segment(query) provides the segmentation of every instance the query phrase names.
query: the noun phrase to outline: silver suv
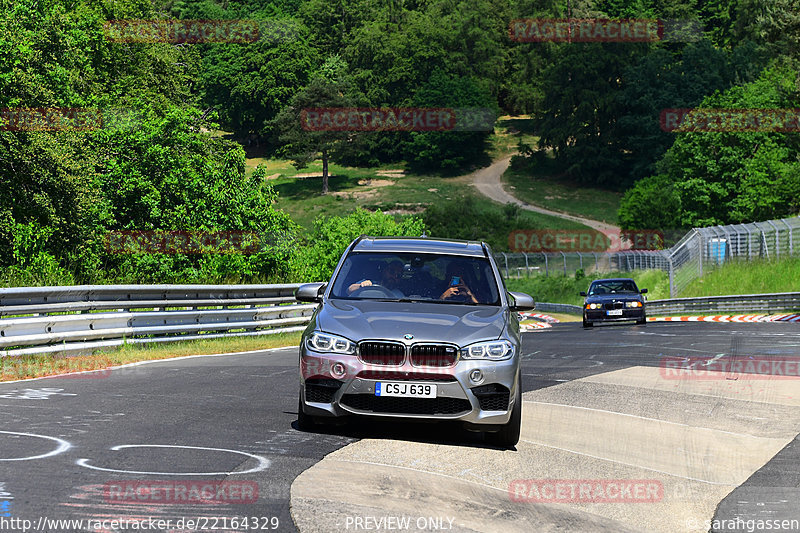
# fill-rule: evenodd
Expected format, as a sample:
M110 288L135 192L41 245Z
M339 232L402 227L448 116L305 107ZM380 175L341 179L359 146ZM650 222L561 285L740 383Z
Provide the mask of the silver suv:
M320 303L303 335L300 347L300 384L298 425L306 431L323 419L350 415L461 421L470 430L485 431L488 442L510 448L519 441L521 419L520 336L517 311L534 309L532 297L516 292L507 293L489 248L485 243L424 238L374 237L361 236L350 244L337 265L330 282L301 285L295 294L298 301Z

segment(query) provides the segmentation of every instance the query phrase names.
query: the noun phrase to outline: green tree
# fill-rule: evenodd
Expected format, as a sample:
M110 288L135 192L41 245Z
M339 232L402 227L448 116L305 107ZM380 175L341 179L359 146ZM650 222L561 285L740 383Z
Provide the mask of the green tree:
M419 218L409 217L397 222L393 216L378 211L373 213L360 208L344 217L320 217L315 221L314 229L309 236L307 245L300 248L293 266L295 280L301 282L326 281L330 278L339 259L349 244L360 235L379 236L418 236L423 233L424 225Z
M778 218L795 214L800 210L800 145L796 134L766 131L754 132L730 131L717 132L689 131L677 134L675 142L656 166L659 176L644 179L625 196L619 214L623 227L655 227L650 224L670 224L674 220L675 225L683 228ZM770 68L755 81L706 98L699 107L715 109L779 109L796 108L799 102L795 92L794 73L791 69Z
M343 131L321 130L303 126L303 111L318 108L337 108L352 107L358 104L358 97L354 95L353 89L347 75L347 64L337 56L332 56L322 67L309 84L295 95L287 106L278 115L271 124L277 134L280 154L292 160L295 167L299 169L305 168L312 161L321 158L323 166L323 183L322 194L328 194L328 162L346 148L346 144L358 135L353 132Z

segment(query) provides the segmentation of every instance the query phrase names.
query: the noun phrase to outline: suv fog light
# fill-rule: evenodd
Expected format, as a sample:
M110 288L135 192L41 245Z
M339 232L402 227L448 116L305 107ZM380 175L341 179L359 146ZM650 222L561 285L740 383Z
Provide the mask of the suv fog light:
M472 383L477 384L481 383L483 381L484 377L482 371L479 369L473 369L469 374L469 378Z
M340 378L344 376L346 372L346 368L345 367L342 363L338 362L331 367L331 374L335 377Z

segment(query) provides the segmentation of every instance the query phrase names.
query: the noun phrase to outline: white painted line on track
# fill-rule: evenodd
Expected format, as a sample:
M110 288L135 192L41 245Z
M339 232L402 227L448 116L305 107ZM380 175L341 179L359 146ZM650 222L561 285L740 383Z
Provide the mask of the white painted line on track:
M111 448L112 452L127 448L170 448L187 449L211 451L219 451L243 455L258 460L259 464L255 467L244 471L214 472L191 473L185 472L154 472L111 469L94 466L88 464L89 459L80 459L76 461L77 464L90 469L111 472L129 474L152 475L189 476L239 475L259 472L269 468L271 462L266 458L245 452L234 450L219 448L201 447L177 445L119 445Z
M60 438L43 435L28 433L5 431L0 431L0 434L4 434L39 438L54 441L60 445L54 450L45 454L19 458L0 458L0 461L6 462L15 461L23 461L39 459L50 457L63 453L72 447L72 444Z

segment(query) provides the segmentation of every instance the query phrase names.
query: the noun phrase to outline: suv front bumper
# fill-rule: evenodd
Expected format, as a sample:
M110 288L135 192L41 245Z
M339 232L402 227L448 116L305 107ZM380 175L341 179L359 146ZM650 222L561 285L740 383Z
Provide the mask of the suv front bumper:
M458 360L455 365L447 367L414 367L407 361L401 365L390 366L364 363L357 356L314 352L303 346L300 351L300 372L301 398L306 415L323 417L336 417L354 415L436 420L452 420L478 425L500 425L508 423L517 393L519 365L518 356L499 361L485 360ZM421 384L436 384L436 398L407 398L375 396L375 383L388 381ZM478 383L471 380L470 373L479 368L483 377ZM338 362L344 369L344 374L333 371Z

